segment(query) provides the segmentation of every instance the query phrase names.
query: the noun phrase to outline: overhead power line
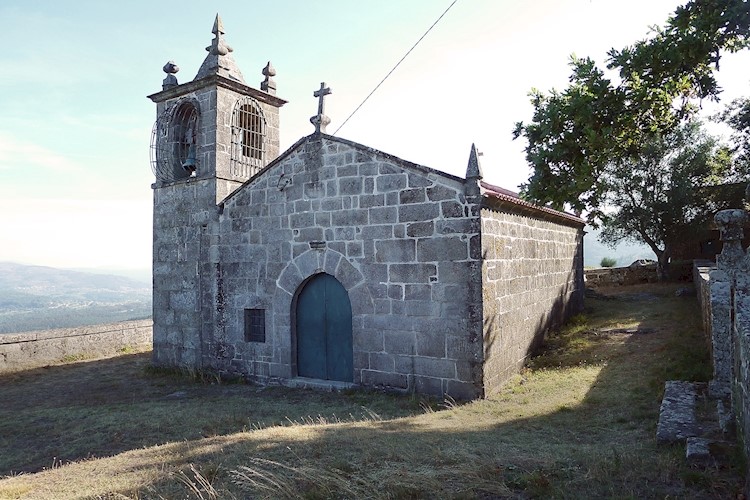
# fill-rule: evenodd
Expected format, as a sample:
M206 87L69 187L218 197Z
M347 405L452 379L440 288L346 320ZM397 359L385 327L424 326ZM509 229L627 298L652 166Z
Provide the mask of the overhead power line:
M423 34L404 55L385 76L352 112L333 133L332 135L335 136L369 99L391 75L428 34L441 20L456 3L459 0L453 0L452 2L430 27Z

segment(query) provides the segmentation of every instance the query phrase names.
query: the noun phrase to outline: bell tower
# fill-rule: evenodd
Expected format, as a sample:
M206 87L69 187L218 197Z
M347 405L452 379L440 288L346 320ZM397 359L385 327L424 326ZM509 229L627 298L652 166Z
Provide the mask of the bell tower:
M217 273L221 273L216 255L209 251L219 219L217 205L279 155L279 108L287 102L276 96L275 70L269 61L262 71L264 77L259 90L248 86L232 55L232 49L225 40L222 20L217 14L212 31L214 36L205 59L193 80L180 84L177 79L178 66L170 60L163 69L166 74L161 91L148 96L158 107L151 141L151 165L156 179L152 186L154 195L153 228L153 307L154 363L163 366L184 366L200 368L208 355L214 311L212 305Z
M171 184L213 179L215 183L215 205L279 155L279 108L287 102L276 96L275 70L269 61L262 71L264 77L259 90L248 86L232 55L233 49L227 44L222 20L217 13L212 30L214 38L206 49L208 53L194 79L179 85L176 74L180 69L171 60L163 68L167 75L163 82L162 91L148 96L157 106L157 118L153 129L151 163L156 178L155 189Z

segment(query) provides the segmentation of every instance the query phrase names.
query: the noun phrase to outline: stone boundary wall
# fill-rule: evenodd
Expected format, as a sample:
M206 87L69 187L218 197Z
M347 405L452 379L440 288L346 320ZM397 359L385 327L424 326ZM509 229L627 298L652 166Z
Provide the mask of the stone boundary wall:
M152 345L152 320L137 320L126 322L41 331L5 334L0 334L0 374L13 372L55 364L68 360L110 356L129 348L142 348Z
M641 283L652 283L658 281L656 264L642 266L628 267L597 268L584 270L586 286L591 287L629 285Z
M720 423L724 432L731 432L733 422L746 458L750 456L750 252L743 247L744 226L750 219L750 212L738 209L729 209L718 212L714 219L721 235L722 251L717 257L715 266L701 261L694 263L694 273L704 324L711 339L713 377L709 384L709 396L716 399ZM746 494L750 493L749 482L744 489Z
M693 280L696 290L697 297L701 310L704 332L708 338L709 345L711 345L710 339L711 333L711 309L709 273L717 268L715 262L707 260L695 260L693 263Z

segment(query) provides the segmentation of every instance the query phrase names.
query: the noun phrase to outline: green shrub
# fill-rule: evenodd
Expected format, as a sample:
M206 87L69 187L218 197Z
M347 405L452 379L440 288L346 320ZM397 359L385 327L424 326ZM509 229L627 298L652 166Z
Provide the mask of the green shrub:
M605 257L601 259L600 266L603 267L615 267L617 263L617 261L615 258Z

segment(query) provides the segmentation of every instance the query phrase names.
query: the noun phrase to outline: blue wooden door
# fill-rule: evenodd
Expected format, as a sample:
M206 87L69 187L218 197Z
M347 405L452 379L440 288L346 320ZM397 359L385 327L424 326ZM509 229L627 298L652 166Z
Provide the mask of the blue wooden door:
M353 381L352 315L351 306L347 291L334 277L327 274L318 274L306 283L298 296L296 310L297 360L298 375L304 377L349 382Z

